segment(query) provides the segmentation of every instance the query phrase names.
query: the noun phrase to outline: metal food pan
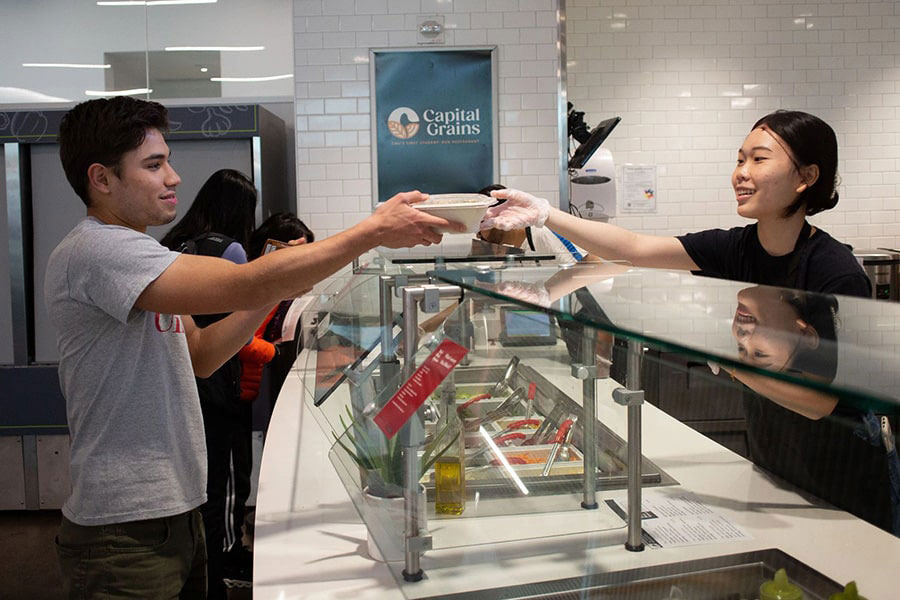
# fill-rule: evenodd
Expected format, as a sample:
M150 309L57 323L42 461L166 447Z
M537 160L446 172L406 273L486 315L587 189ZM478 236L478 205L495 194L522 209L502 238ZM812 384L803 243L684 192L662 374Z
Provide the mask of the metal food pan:
M571 415L579 417L571 442L575 449L583 455L581 405L569 397L534 369L525 364L520 364L510 385L513 389L520 387L526 389L533 383L536 389L533 407L537 419L550 419L554 429ZM504 375L505 367L461 366L453 370L453 382L459 392L471 395L488 391ZM557 474L553 472L546 477L525 475L522 480L533 494L555 494L576 492L583 489L583 475L580 467L576 473ZM500 471L495 469L496 477L467 480L467 496L474 496L477 492L482 498L503 497L518 493ZM626 442L598 420L596 427L597 452L613 456L624 456ZM663 471L647 458L642 457L642 482L645 487L677 484L676 480ZM626 471L605 472L601 470L597 476L597 490L625 489L627 482ZM495 408L499 401L492 399L478 401L474 406L485 403L483 409ZM424 483L429 495L429 500L433 500L433 484L427 479Z
M792 582L803 590L805 600L825 600L834 593L842 591L842 586L814 569L777 549L767 549L751 552L640 568L617 572L601 573L580 577L439 596L444 600L528 599L533 600L641 600L689 599L694 600L737 600L758 598L760 584L773 578L776 569L784 568Z

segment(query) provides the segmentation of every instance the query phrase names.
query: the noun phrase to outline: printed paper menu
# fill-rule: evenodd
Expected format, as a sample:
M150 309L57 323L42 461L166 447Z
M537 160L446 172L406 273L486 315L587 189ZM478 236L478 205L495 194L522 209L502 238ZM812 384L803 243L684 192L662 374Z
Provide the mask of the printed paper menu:
M645 545L652 547L674 547L752 539L750 535L740 527L702 503L696 495L688 492L675 495L670 495L654 491L644 491L642 498L642 537ZM607 504L624 519L625 509L615 500L608 500Z

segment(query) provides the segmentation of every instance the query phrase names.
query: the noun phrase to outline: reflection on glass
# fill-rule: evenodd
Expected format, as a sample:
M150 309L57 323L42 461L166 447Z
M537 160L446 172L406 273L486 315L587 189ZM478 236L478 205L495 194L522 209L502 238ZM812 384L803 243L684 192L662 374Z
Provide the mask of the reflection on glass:
M737 343L739 361L765 370L789 371L805 379L827 383L833 381L837 366L836 322L838 302L833 296L803 293L799 291L763 286L756 286L741 290L737 296L737 306L732 324L732 333ZM809 418L816 419L831 414L838 402L837 397L804 387L737 369L730 369L732 376L746 384L750 388L785 407Z
M893 443L897 427L898 363L897 348L900 308L896 304L715 280L680 273L626 268L616 265L580 265L567 269L516 269L499 282L476 282L459 273L444 271L437 276L498 299L550 312L559 320L569 347L590 327L622 339L634 339L657 351L681 353L722 367L742 384L749 459L769 473L817 498L900 536L900 463ZM616 352L598 351L598 365L603 355L612 356L612 378L616 378Z
M525 267L496 272L493 283L473 279L466 270L437 270L434 275L443 282L456 284L491 297L553 313L558 319L585 324L610 333L639 341L660 350L683 353L697 360L715 362L732 370L737 368L769 378L793 383L829 394L841 396L843 402L880 412L897 412L900 407L900 358L895 348L900 344L900 304L840 296L839 344L823 342L830 329L811 317L805 321L806 338L798 337L803 343L793 348L795 362L781 369L790 360L787 355L781 357L781 365L769 360L744 360L736 343L733 328L736 295L748 284L691 275L687 272L632 268L612 263L579 264L569 268L545 267ZM820 357L813 362L821 362L826 345L841 356L836 370L817 372L804 362L811 356ZM806 293L804 302L816 304L816 311L827 317L831 297ZM573 302L580 295L590 296L602 310L578 310L585 302ZM800 351L812 343L823 345L811 354Z
M889 417L877 418L872 411L853 402L843 402L840 394L831 394L737 369L730 369L732 376L747 386L744 395L750 458L759 466L830 503L900 536L900 462L892 441L895 434ZM838 364L837 330L840 324L836 297L762 286L756 286L739 291L732 329L741 362L766 369L795 372L805 379L828 382L834 379Z

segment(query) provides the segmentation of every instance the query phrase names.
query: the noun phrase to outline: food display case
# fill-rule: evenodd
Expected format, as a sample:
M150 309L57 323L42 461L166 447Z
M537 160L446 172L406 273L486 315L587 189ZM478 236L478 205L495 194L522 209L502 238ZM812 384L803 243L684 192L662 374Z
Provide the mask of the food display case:
M894 449L900 393L900 308L889 303L810 294L607 263L565 266L542 260L399 261L383 255L336 279L313 308L320 313L315 346L299 355L290 390L328 440L327 459L368 533L359 560L379 560L395 582L373 584L384 596L418 598L758 598L785 577L808 599L829 598L853 579L870 600L894 588L877 577L900 557L900 540L887 532L898 524L890 503L898 501L900 468ZM700 406L714 406L716 397L744 396L750 458L738 456L643 401L647 373L657 371L662 356L680 357L668 365L701 391Z

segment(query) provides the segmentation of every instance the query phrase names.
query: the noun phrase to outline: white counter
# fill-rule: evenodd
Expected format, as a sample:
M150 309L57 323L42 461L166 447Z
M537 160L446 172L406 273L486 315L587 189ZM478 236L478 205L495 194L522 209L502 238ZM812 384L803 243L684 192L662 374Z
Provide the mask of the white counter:
M429 551L422 559L426 580L404 586L405 597L423 597L593 574L776 547L841 584L855 579L869 600L896 600L900 595L896 566L900 560L900 540L842 511L812 505L797 493L779 486L747 461L648 404L643 405L643 454L681 483L679 489L696 493L702 502L751 534L753 540L629 552L620 545L604 546L601 534L580 534L459 549ZM327 456L333 441L324 433L303 396L302 370L292 371L282 389L268 432L260 470L254 550L254 597L258 600L285 600L295 598L404 598L387 564L370 559L366 550L367 533ZM602 400L598 402L598 419L624 438L626 409ZM580 398L582 384L565 373L540 371L573 399ZM598 381L598 398L609 398L609 388L618 386L613 380ZM304 350L295 365L306 365L308 357ZM598 500L624 494L598 494ZM390 569L402 570L402 563L390 563ZM485 518L484 527L490 527L493 518Z

